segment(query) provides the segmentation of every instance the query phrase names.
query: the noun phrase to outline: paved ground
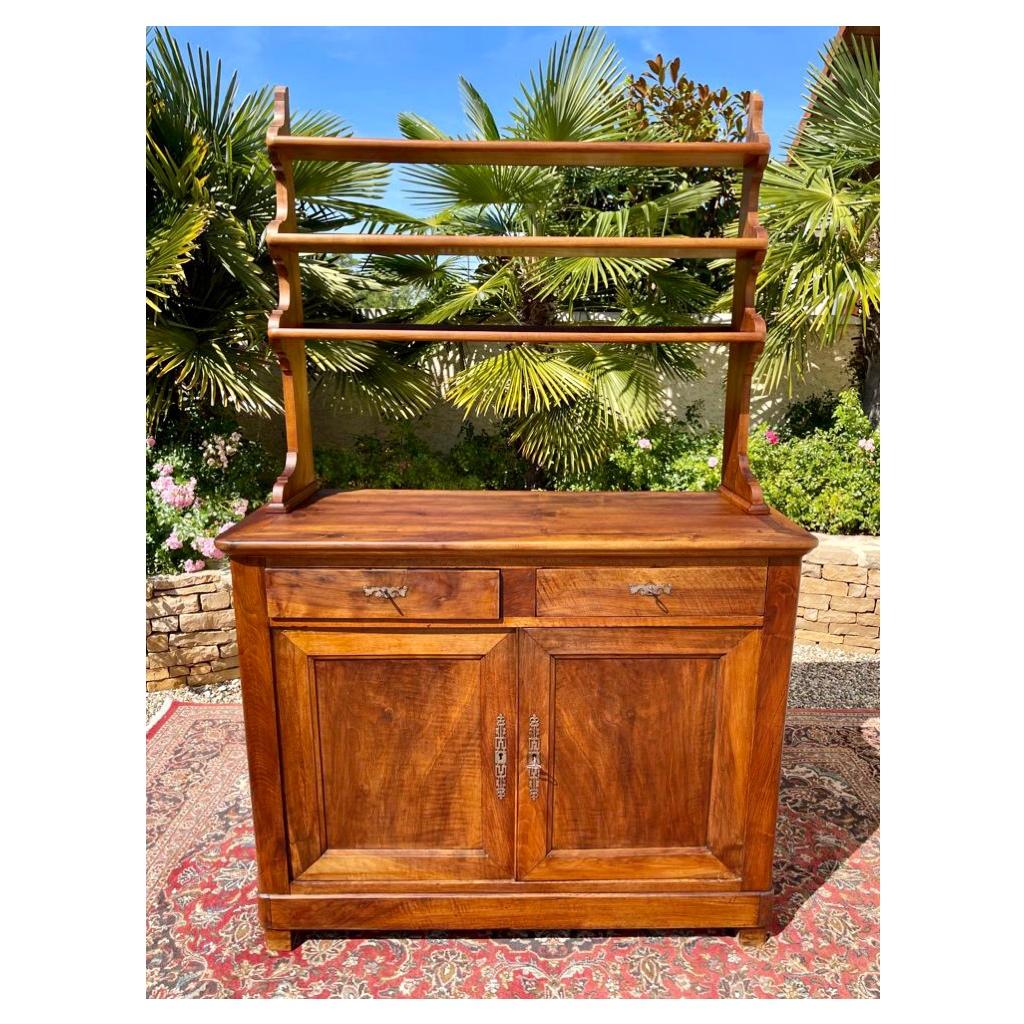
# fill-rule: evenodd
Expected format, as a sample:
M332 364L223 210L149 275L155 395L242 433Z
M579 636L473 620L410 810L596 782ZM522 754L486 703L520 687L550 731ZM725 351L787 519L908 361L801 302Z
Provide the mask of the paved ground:
M802 644L795 646L789 698L791 707L867 708L879 706L879 658L842 652L836 649ZM201 687L191 688L187 687L147 694L147 721L157 714L168 700L207 703L240 702L240 688L237 680Z

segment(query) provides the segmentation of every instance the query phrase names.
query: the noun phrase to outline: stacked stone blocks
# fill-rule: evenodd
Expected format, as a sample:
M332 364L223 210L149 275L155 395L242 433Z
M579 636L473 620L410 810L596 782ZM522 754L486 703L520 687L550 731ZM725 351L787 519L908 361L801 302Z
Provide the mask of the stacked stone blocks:
M853 653L877 654L880 650L880 541L874 537L840 537L818 534L819 546L804 558L796 624L796 641L837 647Z
M147 691L168 689L184 685L201 685L237 678L239 664L229 571L223 570L168 576L158 576L147 579Z

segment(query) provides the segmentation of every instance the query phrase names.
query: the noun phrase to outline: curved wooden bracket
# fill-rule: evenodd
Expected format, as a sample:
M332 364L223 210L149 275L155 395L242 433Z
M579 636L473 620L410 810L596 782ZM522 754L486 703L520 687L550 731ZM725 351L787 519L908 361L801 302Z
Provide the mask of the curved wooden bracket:
M277 250L271 240L280 233L294 232L296 225L294 203L294 183L290 158L284 157L271 145L274 140L290 134L289 95L286 87L278 86L274 92L274 116L268 131L267 140L275 182L276 205L274 218L267 227L267 242L277 276L279 297L277 307L268 317L268 337L281 369L287 452L283 471L275 482L268 511L286 512L311 496L318 488L313 465L305 344L303 339L277 339L273 333L281 328L301 325L303 316L298 253Z
M761 488L749 465L748 440L750 425L750 395L753 370L764 344L765 323L755 310L756 280L764 259L764 249L737 256L732 306L732 328L757 331L762 340L755 343L734 344L730 346L727 375L721 493L752 514L767 514L770 510L764 502ZM768 155L759 155L748 161L744 168L738 232L739 237L756 238L767 243L767 233L760 223L757 212L761 179L768 160ZM746 141L766 144L770 141L763 129L763 98L753 91L748 106Z

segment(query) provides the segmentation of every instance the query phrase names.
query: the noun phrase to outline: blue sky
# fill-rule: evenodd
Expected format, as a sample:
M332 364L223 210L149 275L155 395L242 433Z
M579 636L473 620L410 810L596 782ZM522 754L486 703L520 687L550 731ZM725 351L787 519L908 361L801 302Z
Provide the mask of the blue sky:
M399 137L395 116L402 111L416 112L452 135L465 131L457 84L460 73L474 85L493 109L499 128L503 127L521 83L571 27L231 27L173 27L178 42L202 46L229 71L237 69L242 92L267 84L289 85L293 111L322 108L343 117L360 137ZM757 89L764 95L766 128L778 155L802 114L805 71L837 30L837 26L797 27L605 27L627 70L636 74L645 69L645 60L660 51L667 60L680 55L685 74L714 88ZM398 174L383 202L406 208Z

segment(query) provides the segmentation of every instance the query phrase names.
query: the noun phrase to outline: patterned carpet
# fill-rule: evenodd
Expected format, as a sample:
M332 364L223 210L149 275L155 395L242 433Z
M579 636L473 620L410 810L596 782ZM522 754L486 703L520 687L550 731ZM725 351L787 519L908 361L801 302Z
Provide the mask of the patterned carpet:
M773 936L763 948L744 948L731 934L695 933L420 934L309 938L290 955L265 952L255 907L255 869L241 710L237 704L175 704L148 733L147 991L151 998L324 997L370 998L603 997L658 998L878 998L879 990L878 718L875 711L795 710L787 718L776 869L776 921Z

